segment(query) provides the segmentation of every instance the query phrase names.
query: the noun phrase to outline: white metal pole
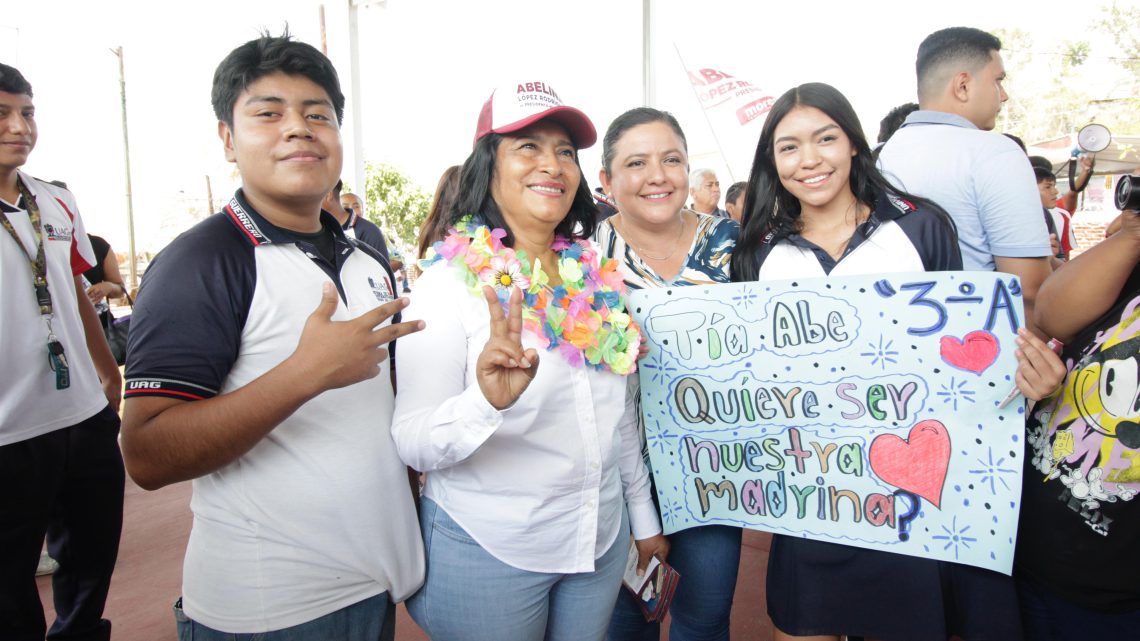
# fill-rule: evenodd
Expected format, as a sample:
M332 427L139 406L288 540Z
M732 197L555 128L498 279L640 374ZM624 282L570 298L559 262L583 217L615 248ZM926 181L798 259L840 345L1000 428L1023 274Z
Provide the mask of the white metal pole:
M129 268L130 290L134 290L138 287L137 270L137 263L133 214L133 203L129 149L126 91L125 87L124 58L123 48L121 46L112 50L118 59L121 99L121 108L125 166L127 213L129 244Z
M701 103L699 94L693 85L690 83L694 96L712 134L718 150L728 172L731 181L736 183L731 165L717 134L716 128L714 127L706 109ZM684 60L679 48L674 41L674 48L683 69L688 73L691 73Z
M642 0L642 21L643 45L642 49L643 61L642 69L643 81L643 102L645 106L654 107L655 100L653 41L653 14L652 10L653 0Z
M350 111L350 116L352 124L353 174L352 188L358 192L362 199L365 198L365 175L363 145L363 116L360 75L360 65L357 4L354 0L348 0L349 16L350 78L350 90L351 94Z

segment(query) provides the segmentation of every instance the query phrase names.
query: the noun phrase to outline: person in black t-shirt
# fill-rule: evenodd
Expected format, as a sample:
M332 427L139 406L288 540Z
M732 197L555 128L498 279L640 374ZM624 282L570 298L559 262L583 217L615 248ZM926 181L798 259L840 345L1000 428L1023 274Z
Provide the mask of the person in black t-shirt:
M1140 557L1135 553L1140 534L1140 398L1140 212L1125 211L1122 230L1071 261L1049 278L1040 290L1036 310L1039 328L1068 343L1062 357L1069 372L1061 389L1041 402L1028 420L1026 465L1015 567L1026 639L1053 641L1136 638L1140 626Z
M107 241L101 237L91 234L87 234L95 252L96 264L84 273L84 277L91 283L86 292L88 297L99 312L101 317L110 313L108 308L109 298L123 298L127 293L116 255Z

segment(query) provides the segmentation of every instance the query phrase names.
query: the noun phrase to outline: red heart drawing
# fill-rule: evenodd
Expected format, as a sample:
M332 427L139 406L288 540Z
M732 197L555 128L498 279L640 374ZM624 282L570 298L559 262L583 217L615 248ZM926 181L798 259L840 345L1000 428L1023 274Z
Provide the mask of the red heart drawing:
M981 330L977 330L967 334L960 340L952 336L943 336L940 340L940 353L943 360L948 364L959 369L972 372L979 375L995 362L1000 350L998 340L992 333Z
M926 499L939 509L942 490L946 478L951 450L949 434L943 424L935 420L926 420L913 425L906 440L891 434L880 435L872 441L869 451L869 460L872 471L883 481L900 489L906 490Z

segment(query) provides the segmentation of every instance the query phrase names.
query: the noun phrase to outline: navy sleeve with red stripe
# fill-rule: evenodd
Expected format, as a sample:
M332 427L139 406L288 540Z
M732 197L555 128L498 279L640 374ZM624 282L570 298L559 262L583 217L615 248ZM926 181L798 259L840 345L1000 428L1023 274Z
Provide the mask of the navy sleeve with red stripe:
M200 400L217 395L238 355L242 333L254 292L255 272L254 247L222 213L203 221L177 238L155 258L145 273L134 308L128 342L125 397L158 396L188 400Z

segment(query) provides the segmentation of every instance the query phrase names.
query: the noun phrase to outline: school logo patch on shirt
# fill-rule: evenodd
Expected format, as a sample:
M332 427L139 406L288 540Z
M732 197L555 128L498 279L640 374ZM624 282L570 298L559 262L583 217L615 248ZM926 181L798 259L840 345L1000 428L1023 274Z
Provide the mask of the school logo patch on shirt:
M43 226L43 231L48 240L71 242L73 235L71 228L63 228L50 224L45 223Z
M391 286L386 278L378 282L371 277L368 277L368 283L374 295L380 303L384 303L394 300L394 295Z
M894 195L895 194L887 194L887 197L890 203L900 212L904 214L912 212L916 210L916 208L912 203Z

